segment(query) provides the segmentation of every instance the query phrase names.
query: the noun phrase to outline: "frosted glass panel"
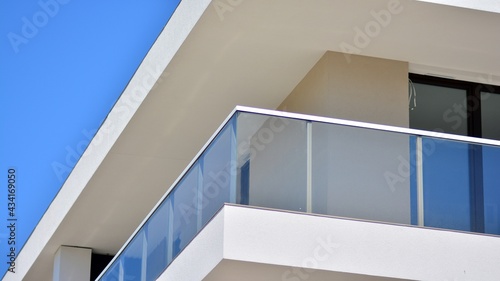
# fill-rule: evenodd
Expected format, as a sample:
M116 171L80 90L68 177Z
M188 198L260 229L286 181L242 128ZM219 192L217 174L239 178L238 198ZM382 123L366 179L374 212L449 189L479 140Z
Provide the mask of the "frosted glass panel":
M320 123L313 123L312 130L312 159L313 213L317 213L355 218L411 224L410 203L410 143L408 135Z
M243 113L238 116L238 147L239 193L247 194L250 205L297 211L306 211L306 121Z

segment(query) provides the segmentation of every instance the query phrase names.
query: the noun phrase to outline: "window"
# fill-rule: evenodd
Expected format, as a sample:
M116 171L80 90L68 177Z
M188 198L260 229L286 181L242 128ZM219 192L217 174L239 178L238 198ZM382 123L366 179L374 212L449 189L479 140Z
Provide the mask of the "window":
M454 134L495 139L500 141L500 126L498 126L498 120L500 120L500 87L491 85L469 82L434 77L414 74L410 74L409 78L416 94L411 98L416 98L416 104L411 103L410 118L410 128L444 132Z

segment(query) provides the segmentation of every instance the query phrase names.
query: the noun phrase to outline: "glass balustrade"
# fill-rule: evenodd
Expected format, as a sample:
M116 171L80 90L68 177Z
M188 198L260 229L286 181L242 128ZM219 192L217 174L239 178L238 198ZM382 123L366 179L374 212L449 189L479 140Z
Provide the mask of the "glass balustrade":
M238 108L169 191L156 209L102 274L99 280L155 280L225 204L229 203L374 221L493 234L500 235L500 142L407 129L249 108Z

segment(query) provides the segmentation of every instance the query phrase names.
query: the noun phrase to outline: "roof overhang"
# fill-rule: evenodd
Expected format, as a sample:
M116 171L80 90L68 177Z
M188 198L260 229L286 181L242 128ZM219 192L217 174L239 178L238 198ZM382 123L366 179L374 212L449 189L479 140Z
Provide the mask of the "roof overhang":
M432 73L500 85L500 54L499 13L447 6L418 1L356 0L319 0L313 1L285 0L267 1L183 0L144 60L87 150L74 169L19 255L18 274L5 276L7 281L21 277L25 280L51 280L54 253L60 245L72 245L91 248L98 253L115 254L226 116L237 104L267 108L276 108L327 50L342 51L349 45L355 47L352 52L363 55L410 62L411 70L422 73ZM387 11L391 14L387 24L377 23L374 14ZM360 31L374 28L365 43L359 45ZM391 12L389 5L396 5L400 12Z

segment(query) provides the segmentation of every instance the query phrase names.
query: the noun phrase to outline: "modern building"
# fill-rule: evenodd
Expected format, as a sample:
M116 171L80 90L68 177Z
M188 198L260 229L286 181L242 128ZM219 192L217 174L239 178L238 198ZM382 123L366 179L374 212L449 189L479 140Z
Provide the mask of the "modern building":
M18 256L15 273L7 272L2 280L88 280L100 274L99 280L355 280L500 280L500 39L500 2L491 0L433 1L397 0L274 0L183 0L136 72L132 79Z

